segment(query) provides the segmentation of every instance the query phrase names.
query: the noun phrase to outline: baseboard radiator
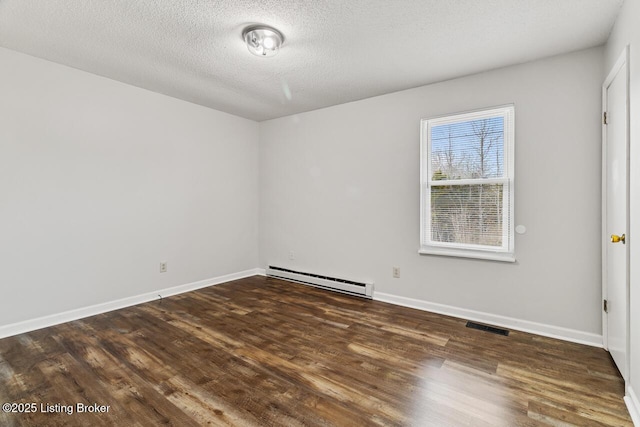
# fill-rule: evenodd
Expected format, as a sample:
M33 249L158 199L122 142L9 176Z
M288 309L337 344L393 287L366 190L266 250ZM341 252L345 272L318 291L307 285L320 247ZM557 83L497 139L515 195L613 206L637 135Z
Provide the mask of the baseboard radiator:
M329 290L362 297L369 298L373 297L373 282L360 282L332 277L311 273L292 270L274 266L269 266L266 271L267 276L291 281Z

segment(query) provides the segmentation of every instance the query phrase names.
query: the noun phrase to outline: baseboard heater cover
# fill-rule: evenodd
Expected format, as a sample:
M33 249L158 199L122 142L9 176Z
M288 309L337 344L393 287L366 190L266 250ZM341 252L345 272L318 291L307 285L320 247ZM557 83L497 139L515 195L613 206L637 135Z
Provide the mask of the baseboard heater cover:
M317 274L292 270L274 266L269 266L266 271L267 276L287 280L312 286L320 288L371 299L373 296L373 282L360 282Z

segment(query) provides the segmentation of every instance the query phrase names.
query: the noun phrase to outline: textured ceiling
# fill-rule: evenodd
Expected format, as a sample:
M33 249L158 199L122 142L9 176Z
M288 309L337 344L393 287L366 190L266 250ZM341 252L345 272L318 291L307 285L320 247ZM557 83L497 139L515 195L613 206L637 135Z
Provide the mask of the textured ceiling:
M0 46L19 51L154 91L259 121L356 100L561 53L599 45L605 42L623 0L194 0L0 0ZM248 53L241 36L243 27L257 23L272 25L284 34L285 42L279 54L271 58L259 58Z

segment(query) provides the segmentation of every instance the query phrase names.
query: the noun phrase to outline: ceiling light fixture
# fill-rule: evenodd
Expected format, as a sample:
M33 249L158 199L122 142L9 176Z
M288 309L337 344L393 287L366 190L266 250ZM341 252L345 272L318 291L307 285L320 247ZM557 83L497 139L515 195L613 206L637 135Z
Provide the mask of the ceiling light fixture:
M284 40L283 35L277 30L271 27L260 25L262 26L253 26L245 28L242 34L249 51L255 55L267 57L276 55Z

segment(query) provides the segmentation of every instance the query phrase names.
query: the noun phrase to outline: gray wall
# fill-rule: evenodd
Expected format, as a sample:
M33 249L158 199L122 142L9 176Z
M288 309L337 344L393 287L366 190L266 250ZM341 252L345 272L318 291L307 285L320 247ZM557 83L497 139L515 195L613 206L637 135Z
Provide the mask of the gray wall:
M596 48L342 105L260 123L260 263L263 267L269 264L358 279L372 279L379 292L585 332L596 337L601 335L601 256L600 241L601 165L600 120L603 49ZM515 223L527 226L527 234L516 236L516 264L419 255L419 124L421 118L499 105L515 103L516 136ZM392 279L392 266L401 267L401 279Z
M258 267L272 264L375 282L377 293L450 306L556 328L590 335L596 343L600 332L600 89L603 73L603 49L595 48L259 124L0 48L0 190L1 286L8 291L0 303L0 326ZM509 103L516 105L516 224L526 225L528 233L516 236L516 264L419 255L419 122L421 118ZM169 273L159 274L158 262L169 261ZM391 278L392 266L401 267L401 279Z
M258 220L258 124L247 120L4 49L0 49L0 265L0 326L255 268L258 262L257 234ZM159 261L168 261L168 273L159 274Z

